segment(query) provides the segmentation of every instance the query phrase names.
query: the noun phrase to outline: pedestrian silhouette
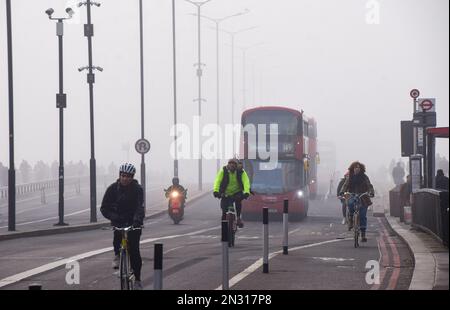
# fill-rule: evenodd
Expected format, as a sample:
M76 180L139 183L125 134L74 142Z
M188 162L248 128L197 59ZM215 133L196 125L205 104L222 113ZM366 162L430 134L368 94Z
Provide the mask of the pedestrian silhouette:
M404 179L405 173L404 169L401 165L401 162L398 162L396 166L393 168L392 173L393 178L395 186L396 185L400 185L404 183Z
M444 190L448 191L449 187L449 178L445 176L443 171L442 169L438 169L436 174L435 183L435 188L440 190Z

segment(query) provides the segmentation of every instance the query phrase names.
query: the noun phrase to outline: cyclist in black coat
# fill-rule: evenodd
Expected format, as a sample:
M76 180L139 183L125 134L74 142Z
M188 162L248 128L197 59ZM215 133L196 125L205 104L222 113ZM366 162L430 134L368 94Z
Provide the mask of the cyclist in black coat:
M104 217L110 220L112 226L121 228L130 226L141 227L145 216L145 209L143 203L143 190L136 180L133 179L136 171L135 167L131 164L126 163L121 166L119 171L120 173L119 179L108 187L103 198L100 210ZM139 248L141 230L131 230L128 234L130 261L135 277L135 289L142 288L140 275L141 273L142 260ZM122 235L120 231L114 231L114 236L113 243L115 256L113 262L113 268L117 269L119 264L119 258L120 246Z

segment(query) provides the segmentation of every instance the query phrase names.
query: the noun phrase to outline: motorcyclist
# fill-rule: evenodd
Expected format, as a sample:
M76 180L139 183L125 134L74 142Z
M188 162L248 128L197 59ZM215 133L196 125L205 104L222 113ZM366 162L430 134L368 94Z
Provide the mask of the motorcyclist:
M221 199L222 218L225 219L227 209L230 204L230 200L234 201L236 207L237 221L237 225L241 228L243 227L243 223L241 219L241 210L242 208L241 201L248 198L250 194L250 181L248 175L242 168L238 170L239 160L235 158L228 160L228 164L218 171L214 184L214 197Z
M186 189L181 185L179 183L179 179L178 177L174 177L172 180L172 184L168 189L164 190L165 192L165 197L169 199L170 195L173 191L177 191L179 194L183 195L183 200L186 200L187 198L187 189Z
M365 173L366 170L365 165L357 161L355 161L350 165L349 169L349 177L345 181L341 189L340 193L341 197L346 192L358 194L362 194L368 192L370 197L374 197L374 189L368 177ZM371 199L367 195L363 195L361 199L360 218L361 240L363 242L367 242L366 234L367 220L367 209L372 203ZM348 199L348 205L350 213L349 220L349 229L353 228L353 218L355 203L355 199Z

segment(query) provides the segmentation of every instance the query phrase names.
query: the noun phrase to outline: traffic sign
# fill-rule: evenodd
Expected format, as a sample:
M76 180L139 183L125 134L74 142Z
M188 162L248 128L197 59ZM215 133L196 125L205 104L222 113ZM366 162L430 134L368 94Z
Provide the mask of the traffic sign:
M410 96L414 99L418 98L420 95L420 91L417 89L412 89L410 93Z
M136 141L135 147L136 151L141 154L145 154L149 152L150 151L151 145L149 141L145 139L140 139Z
M422 110L424 112L434 112L435 110L435 98L420 98L418 102L419 106Z

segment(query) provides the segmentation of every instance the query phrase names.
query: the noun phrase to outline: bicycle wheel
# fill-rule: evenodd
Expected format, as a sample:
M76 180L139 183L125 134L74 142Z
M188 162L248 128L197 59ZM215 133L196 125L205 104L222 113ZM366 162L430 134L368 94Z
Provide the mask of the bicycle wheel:
M234 222L235 220L233 215L228 215L228 241L229 247L234 247L235 237L235 232L233 228L235 223Z
M129 279L128 277L129 273L129 259L127 253L125 249L122 249L120 255L120 263L119 268L120 268L119 272L120 278L121 290L130 290Z
M359 247L359 235L360 231L359 220L359 213L357 212L355 212L354 217L354 246L355 248Z

